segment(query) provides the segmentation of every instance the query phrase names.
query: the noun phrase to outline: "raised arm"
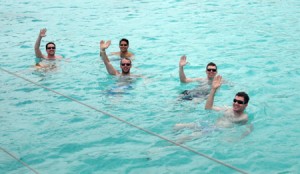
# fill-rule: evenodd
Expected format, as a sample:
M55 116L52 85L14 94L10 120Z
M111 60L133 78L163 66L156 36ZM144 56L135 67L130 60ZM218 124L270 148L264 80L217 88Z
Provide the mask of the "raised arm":
M222 76L218 75L216 76L215 76L214 80L213 78L212 87L210 93L206 102L205 109L210 109L219 110L221 109L213 106L214 98L216 91L221 85L222 80Z
M42 37L45 37L46 36L46 32L47 30L48 29L44 28L42 29L41 29L35 44L34 48L36 57L39 58L44 58L44 56L41 51L40 49L40 45Z
M180 81L184 83L187 83L187 79L185 75L183 67L187 64L186 60L186 56L184 55L182 56L181 57L179 63L179 73Z
M104 42L102 39L100 42L100 56L102 59L106 67L108 73L112 75L116 75L121 74L111 65L110 60L109 60L105 50L110 46L111 42L109 39L107 42Z
M194 79L190 78L187 78L184 72L184 68L183 67L187 64L186 60L186 56L184 55L182 56L181 57L179 63L179 73L180 81L183 83L187 83L197 81L201 79L199 78L192 78Z

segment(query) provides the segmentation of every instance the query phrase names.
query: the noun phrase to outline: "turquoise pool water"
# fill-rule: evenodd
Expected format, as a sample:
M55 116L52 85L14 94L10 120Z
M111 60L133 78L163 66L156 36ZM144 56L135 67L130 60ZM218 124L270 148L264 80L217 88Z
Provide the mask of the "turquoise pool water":
M172 130L174 124L184 122L203 122L211 126L218 117L216 113L204 111L204 104L178 100L178 96L183 90L196 88L197 84L180 84L178 74L178 62L181 55L186 54L190 65L185 68L186 75L190 77L204 76L205 65L211 61L218 64L219 73L230 83L221 87L216 96L216 105L230 105L232 98L237 91L247 91L251 97L247 110L254 128L251 134L239 141L233 141L243 127L238 127L221 132L215 132L182 144L196 151L235 167L247 173L299 173L300 141L299 95L300 85L299 79L300 35L300 2L296 0L278 1L197 1L191 0L113 1L43 1L37 0L16 2L0 0L0 35L1 49L0 128L1 132L0 173L178 173L238 173L238 171L204 157L110 117L112 115L170 140L175 141L182 136L191 134L190 130L176 132ZM136 56L132 73L143 75L147 78L135 80L132 84L132 89L125 89L126 94L111 94L107 92L116 86L118 79L108 75L99 57L99 40L112 39L112 44L108 52L118 51L118 40L124 37L130 40L130 47ZM34 57L33 47L40 28L48 28L47 37L43 39L41 46L42 52L46 42L55 41L58 53L65 56L68 60L59 62L57 70L46 72L33 69ZM96 111L9 73L4 69L98 109ZM28 168L17 159L27 164ZM119 62L113 61L116 66Z

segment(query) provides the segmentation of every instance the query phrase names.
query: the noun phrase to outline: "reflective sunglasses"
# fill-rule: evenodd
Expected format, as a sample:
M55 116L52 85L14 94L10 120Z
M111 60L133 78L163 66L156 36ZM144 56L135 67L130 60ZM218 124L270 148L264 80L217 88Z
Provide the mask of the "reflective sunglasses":
M233 99L233 103L237 103L236 102L239 104L244 104L244 101Z
M207 71L212 72L216 72L218 70L216 69L207 69Z
M55 47L47 47L47 49L55 49Z
M127 44L120 44L120 46L127 46Z
M126 66L124 65L128 66L131 66L131 63L122 63L121 66Z

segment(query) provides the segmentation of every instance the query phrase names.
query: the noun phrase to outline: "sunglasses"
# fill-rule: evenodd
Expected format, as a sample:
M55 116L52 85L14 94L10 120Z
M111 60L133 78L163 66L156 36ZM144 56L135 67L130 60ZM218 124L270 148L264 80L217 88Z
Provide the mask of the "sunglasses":
M47 49L55 49L55 47L47 47Z
M130 63L122 63L121 66L126 66L124 65L128 66L132 66L131 65Z
M237 103L236 102L239 104L244 104L244 101L233 99L233 103Z
M218 70L216 69L207 69L207 71L212 72L216 72Z
M120 46L127 46L127 44L120 44Z

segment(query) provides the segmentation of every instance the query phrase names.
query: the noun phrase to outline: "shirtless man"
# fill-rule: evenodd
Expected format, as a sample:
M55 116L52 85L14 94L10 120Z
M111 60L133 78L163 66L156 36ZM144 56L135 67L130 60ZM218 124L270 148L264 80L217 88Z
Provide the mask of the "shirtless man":
M110 60L109 60L105 50L110 46L111 42L109 39L107 42L106 42L102 40L100 42L100 56L102 59L106 67L108 73L112 75L116 75L129 76L130 74L130 70L132 66L131 64L131 60L127 58L122 58L120 61L120 67L122 71L121 73L114 68L110 62Z
M210 86L214 77L216 76L217 72L217 67L215 63L211 62L207 64L206 69L206 73L207 77L205 78L187 78L184 72L184 68L183 67L187 64L186 57L185 55L181 56L179 63L179 77L181 82L184 83L196 82L200 82L200 86L198 88L190 90L186 90L182 92L183 96L182 95L181 99L186 100L192 100L195 98L201 99L199 101L204 100L202 99L206 98L209 93L210 89Z
M213 78L216 76L217 72L217 65L212 62L211 61L208 65L207 63L206 70L207 78L187 78L184 72L184 71L183 67L187 64L186 60L186 56L184 55L180 58L179 65L179 73L180 81L183 83L195 82L204 81L204 80L212 82Z
M59 55L55 55L56 46L55 45L53 42L48 42L46 45L46 49L47 55L42 54L42 53L39 47L40 47L40 45L42 38L46 36L46 33L47 29L45 28L43 29L41 29L37 39L34 47L35 51L36 59L36 67L41 68L43 67L47 67L47 65L41 63L42 61L42 59L51 60L60 59L63 57Z
M134 54L128 51L129 45L129 41L127 39L123 38L119 41L119 44L120 52L114 52L110 53L113 55L117 55L121 57L119 58L131 58L129 59L133 58L134 55L132 55Z
M212 130L216 128L228 128L232 127L236 124L245 125L248 121L248 115L244 112L247 106L248 106L249 98L248 94L244 92L238 92L233 100L232 108L225 108L217 107L213 105L214 99L215 94L217 89L221 86L222 82L222 77L218 75L214 79L212 83L212 87L210 93L206 102L205 109L210 110L223 111L224 113L222 117L221 117L216 121L215 125L212 129ZM180 141L190 140L190 139L201 136L202 134L201 130L204 128L199 127L196 123L179 123L174 126L174 130L178 130L186 128L198 130L200 130L192 135L193 136L187 136L181 139ZM246 132L245 132L241 135L241 139L247 135L252 131L253 127L252 125L248 125L246 128L247 128Z
M214 98L216 91L221 85L222 77L218 75L214 79L212 84L212 88L206 102L205 109L207 109L219 111L224 111L224 116L219 119L216 123L217 127L231 127L233 123L236 124L246 124L248 121L248 116L244 111L248 105L249 99L249 95L244 92L238 92L233 100L232 108L224 108L213 106Z

